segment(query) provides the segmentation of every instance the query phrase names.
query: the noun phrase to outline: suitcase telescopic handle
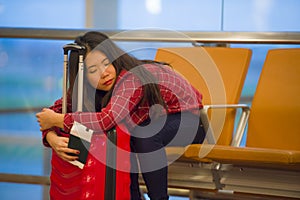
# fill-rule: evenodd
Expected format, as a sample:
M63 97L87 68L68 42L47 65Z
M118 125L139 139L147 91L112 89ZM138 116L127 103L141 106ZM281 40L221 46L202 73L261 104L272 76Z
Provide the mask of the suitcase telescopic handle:
M77 51L79 55L79 59L78 76L78 93L77 91L78 96L77 111L82 111L83 101L83 72L84 68L83 61L83 57L86 51L86 49L84 46L76 44L77 43L70 43L63 46L64 56L63 78L63 96L62 101L63 99L62 106L62 113L66 113L67 111L67 97L68 77L68 52L71 51Z
M63 46L64 54L68 54L69 51L78 51L79 53L79 55L83 55L85 52L85 48L86 50L85 46L79 45L75 43L71 43L67 44Z

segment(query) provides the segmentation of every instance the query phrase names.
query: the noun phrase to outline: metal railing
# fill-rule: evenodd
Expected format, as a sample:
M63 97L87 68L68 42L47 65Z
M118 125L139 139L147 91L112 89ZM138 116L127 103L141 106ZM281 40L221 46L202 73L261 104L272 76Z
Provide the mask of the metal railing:
M148 42L146 41L159 42L187 42L212 43L224 43L259 44L300 44L300 32L199 32L185 31L159 30L148 29L134 30L124 30L112 31L92 29L51 29L29 28L0 28L0 38L24 38L39 39L72 40L79 35L81 35L88 31L93 30L101 31L109 36L114 40L119 41L141 41Z
M31 184L46 185L50 185L50 180L48 176L29 175L17 174L16 174L0 173L0 182L9 182L14 183Z

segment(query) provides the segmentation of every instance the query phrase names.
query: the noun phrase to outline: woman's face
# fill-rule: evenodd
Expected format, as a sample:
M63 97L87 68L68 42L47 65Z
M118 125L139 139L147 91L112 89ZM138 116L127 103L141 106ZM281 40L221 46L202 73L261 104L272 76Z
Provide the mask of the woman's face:
M87 54L85 61L86 79L87 77L88 81L91 85L93 87L99 90L105 91L109 91L112 87L116 80L116 71L114 67L110 62L106 56L106 55L99 51L92 51Z

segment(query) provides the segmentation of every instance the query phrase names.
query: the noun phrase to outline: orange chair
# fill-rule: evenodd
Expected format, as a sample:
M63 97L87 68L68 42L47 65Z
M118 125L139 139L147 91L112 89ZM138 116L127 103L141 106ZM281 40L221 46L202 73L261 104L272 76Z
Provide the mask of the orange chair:
M214 145L207 154L206 158L218 164L218 169L214 168L214 172L219 177L217 185L221 185L220 190L230 190L236 192L250 193L262 195L271 195L265 198L271 199L276 197L282 199L286 197L295 198L300 198L300 119L300 48L292 48L290 49L273 49L268 52L253 99L248 124L246 147L233 147L221 145ZM201 162L203 158L199 158L199 152L204 148L209 148L199 145L191 145L185 152L185 157L196 162Z
M209 47L182 47L176 48L158 48L155 60L169 63L174 69L181 74L197 89L203 94L203 102L205 106L204 112L212 108L211 104L216 105L238 104L239 100L249 65L252 53L250 49L242 48ZM217 105L218 109L213 109L210 113L210 123L213 135L208 135L211 144L216 142L219 144L230 145L232 141L233 130L234 130L235 109L221 109ZM208 124L206 128L209 129ZM203 121L208 121L204 119Z
M274 49L269 51L261 75L252 103L251 109L252 111L249 120L248 126L249 126L246 146L251 147L296 150L300 151L300 99L300 49Z

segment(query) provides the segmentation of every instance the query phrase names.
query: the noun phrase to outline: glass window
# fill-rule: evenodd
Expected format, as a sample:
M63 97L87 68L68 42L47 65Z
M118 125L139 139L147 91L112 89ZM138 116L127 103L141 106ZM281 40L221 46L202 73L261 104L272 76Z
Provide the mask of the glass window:
M15 1L17 0L10 1L0 0L0 27L28 27L51 28L83 28L85 25L85 0L41 0L37 0Z
M248 1L232 0L224 0L224 31L300 31L300 14L299 10L300 6L300 1L296 0L252 0Z
M119 12L118 29L129 29L152 28L180 30L212 31L216 31L220 30L221 24L221 0L184 0L186 1L178 0L119 0Z

